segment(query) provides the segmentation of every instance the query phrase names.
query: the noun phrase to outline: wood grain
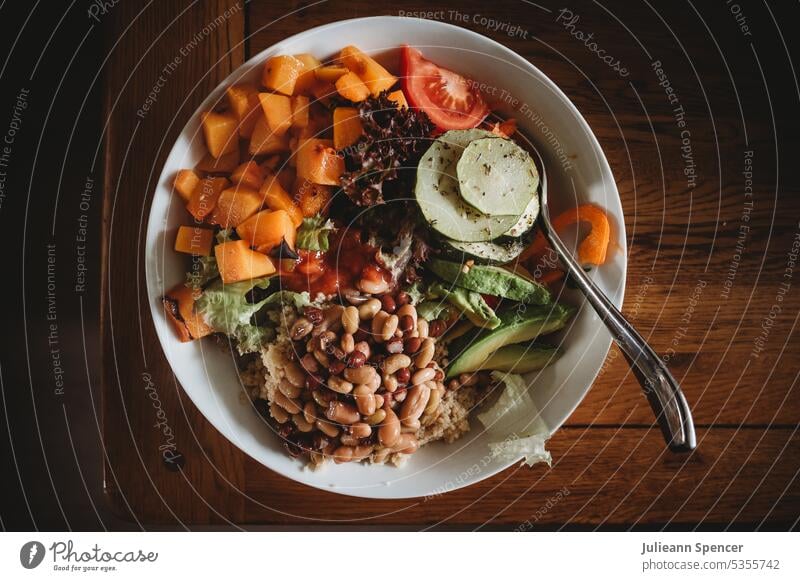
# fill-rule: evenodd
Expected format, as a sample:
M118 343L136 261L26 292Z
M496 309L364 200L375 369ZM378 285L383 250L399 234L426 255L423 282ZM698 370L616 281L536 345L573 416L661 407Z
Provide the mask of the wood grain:
M129 266L135 263L142 282L141 244L152 188L168 149L193 109L227 73L249 56L288 36L317 25L352 17L398 13L362 0L282 4L250 1L202 39L170 77L144 120L136 116L164 66L212 20L237 4L232 0L174 6L170 3L155 4L140 14L122 2L111 13L107 45L114 50L107 85L104 311L104 422L108 494L117 510L146 525L190 526L211 524L376 527L515 527L532 519L534 526L644 526L681 525L786 527L800 515L796 427L800 418L796 324L800 295L793 290L784 296L772 321L763 353L753 355L753 347L775 305L800 216L797 163L776 146L778 123L794 127L794 119L774 121L771 113L791 103L791 95L770 93L767 84L781 74L782 49L773 35L762 35L751 47L734 26L717 25L729 16L721 6L698 7L714 36L692 10L617 1L608 3L575 2L581 26L630 69L628 79L612 73L556 20L560 5L549 6L550 12L513 1L486 6L475 2L403 3L403 10L459 10L469 21L452 22L503 42L539 67L563 89L592 126L613 168L624 210L629 266L624 310L680 378L700 429L700 449L690 457L665 455L649 409L620 353L613 348L591 392L551 443L554 468L510 469L471 488L425 500L389 502L345 499L288 481L250 460L217 433L182 394L157 344L144 291ZM683 171L681 132L651 63L660 60L685 110L699 180L691 191ZM153 391L186 461L183 471L169 471L159 452L165 436L158 428ZM753 151L753 201L746 237L737 251L744 208L744 152ZM519 25L528 37L511 37L471 21L476 14ZM772 25L765 13L750 11L753 25L767 31ZM724 286L734 266L731 288Z

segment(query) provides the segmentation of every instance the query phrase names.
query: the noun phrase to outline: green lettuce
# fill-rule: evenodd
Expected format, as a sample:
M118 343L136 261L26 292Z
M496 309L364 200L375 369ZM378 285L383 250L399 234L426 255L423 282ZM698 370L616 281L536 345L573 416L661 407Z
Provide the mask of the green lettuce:
M321 215L305 218L297 231L296 246L301 249L324 252L329 249L329 235L334 229L332 222Z

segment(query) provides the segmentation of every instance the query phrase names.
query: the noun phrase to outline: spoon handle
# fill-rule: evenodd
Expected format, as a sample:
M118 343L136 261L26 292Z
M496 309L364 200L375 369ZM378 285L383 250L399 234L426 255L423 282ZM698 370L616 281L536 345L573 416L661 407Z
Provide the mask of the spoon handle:
M560 238L554 232L544 211L541 220L545 236L555 250L573 280L603 321L628 361L641 386L654 412L668 446L673 451L690 451L696 447L696 436L691 412L679 385L662 360L623 315L594 283L575 260Z

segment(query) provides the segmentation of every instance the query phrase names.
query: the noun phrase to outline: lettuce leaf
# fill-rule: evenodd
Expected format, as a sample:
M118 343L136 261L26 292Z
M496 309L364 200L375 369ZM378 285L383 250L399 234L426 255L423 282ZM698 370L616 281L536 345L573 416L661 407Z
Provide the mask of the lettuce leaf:
M517 374L494 371L491 374L494 379L505 384L504 388L495 404L478 415L477 419L491 432L501 425L508 425L531 417L522 433L515 433L501 441L490 442L489 446L493 456L503 459L515 459L522 456L524 465L531 466L539 462L546 462L550 467L552 460L550 452L545 449L545 442L551 435L538 410L529 392L529 388L522 376Z
M191 270L186 273L186 286L190 288L198 289L203 287L211 281L219 276L218 265L215 256L202 256L197 259L192 261Z
M333 222L320 215L308 218L305 218L297 231L296 246L301 249L324 252L329 249L329 235L334 229Z

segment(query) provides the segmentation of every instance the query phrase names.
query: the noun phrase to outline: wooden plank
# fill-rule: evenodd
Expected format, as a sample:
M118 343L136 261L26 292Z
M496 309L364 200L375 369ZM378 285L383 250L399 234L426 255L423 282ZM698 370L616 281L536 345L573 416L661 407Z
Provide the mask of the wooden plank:
M405 525L414 529L447 527L470 528L482 527L527 528L560 526L566 523L591 527L601 525L679 525L696 524L711 526L762 525L768 527L784 527L800 516L800 486L796 478L800 460L792 450L800 441L794 430L734 429L701 429L698 435L700 446L690 457L664 453L659 433L642 429L565 429L558 432L549 443L554 459L552 470L541 465L530 468L515 467L464 490L428 498L394 501L351 499L286 482L252 461L246 462L246 493L253 499L244 510L246 522L309 527L343 525L359 528Z
M242 481L241 453L219 435L188 401L166 363L151 322L140 250L152 191L168 152L192 111L229 72L243 62L244 12L241 1L217 0L213 2L152 3L142 11L131 3L120 3L108 14L106 44L110 57L107 67L105 94L106 135L105 140L105 219L103 297L104 394L103 409L107 493L115 509L123 515L147 521L153 515L170 515L175 524L185 520L205 522L225 521L217 510L234 519L240 512L241 503L234 487ZM183 472L170 470L164 459L173 449L188 458Z

